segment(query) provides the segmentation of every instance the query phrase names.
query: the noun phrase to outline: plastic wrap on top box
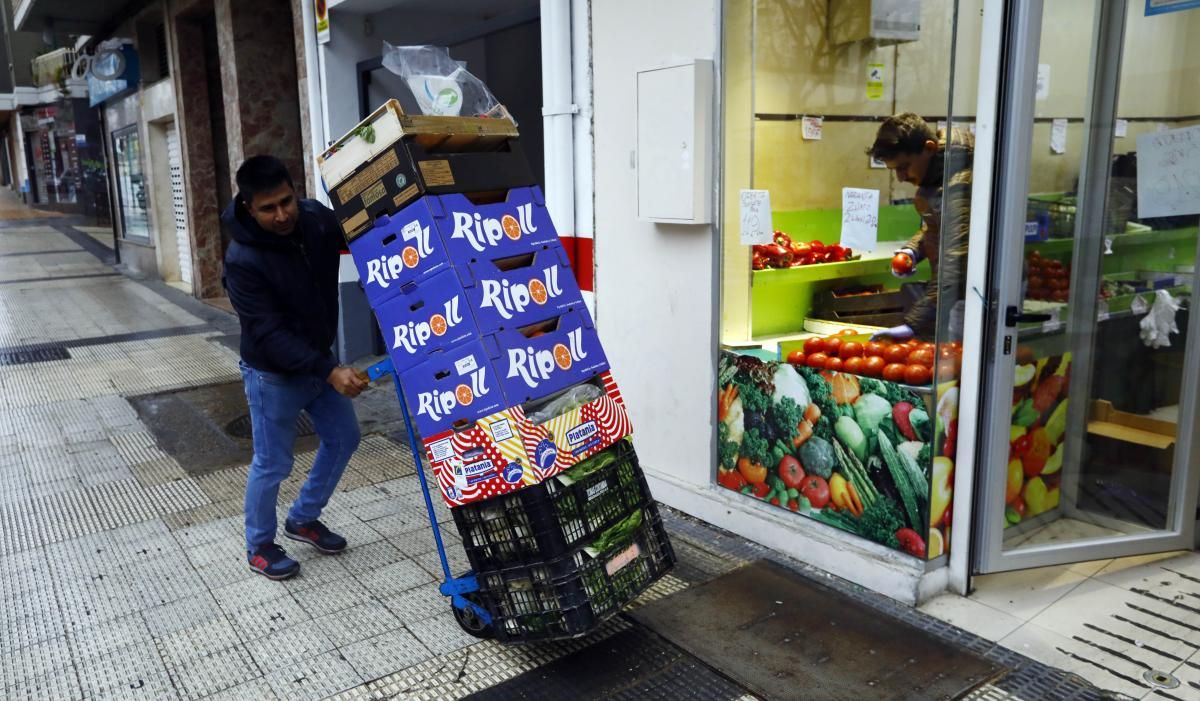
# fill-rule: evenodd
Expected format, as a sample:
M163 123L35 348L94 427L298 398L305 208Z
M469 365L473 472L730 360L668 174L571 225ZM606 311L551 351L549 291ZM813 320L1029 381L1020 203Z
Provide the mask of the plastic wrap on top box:
M475 204L462 193L423 198L409 207L427 207L444 242L450 258L455 265L463 265L473 261L490 260L523 254L547 245L560 245L557 233L545 204L545 198L537 186L508 189L505 201L487 204Z
M523 255L493 260L481 260L457 267L456 271L469 300L481 333L488 334L504 329L519 328L554 315L572 310L587 311L564 248L557 242Z
M539 399L584 381L610 368L590 316L584 311L569 311L521 329L505 329L484 337L483 344L500 378L500 383L508 405L516 405Z
M491 361L479 340L470 340L455 346L429 354L425 360L400 374L400 380L410 414L423 438L454 428L456 424L467 425L483 417L502 411L507 405Z
M380 217L373 228L350 242L349 248L359 273L360 280L370 305L376 309L386 300L400 293L405 286L428 278L451 267L443 242L437 234L430 213L423 208L409 207L397 215Z
M433 352L446 349L469 340L477 340L480 332L467 295L454 269L446 269L417 284L410 284L376 308L375 312L383 338L396 371L403 372L422 362Z
M513 406L477 420L468 427L423 434L423 443L443 497L451 507L487 499L544 481L631 434L633 430L618 387L609 372L603 372L586 383L592 388L586 401L579 401L578 384L542 406Z

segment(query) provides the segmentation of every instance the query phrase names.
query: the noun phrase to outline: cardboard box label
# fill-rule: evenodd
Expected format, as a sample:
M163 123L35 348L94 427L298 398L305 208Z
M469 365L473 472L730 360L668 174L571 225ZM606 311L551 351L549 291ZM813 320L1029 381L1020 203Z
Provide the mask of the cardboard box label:
M389 171L399 165L399 159L396 151L392 149L383 154L367 167L335 190L339 204L347 204L374 183L380 180Z
M385 185L381 180L366 189L362 194L363 207L369 207L376 202L386 196L387 190Z
M431 160L418 162L424 181L427 187L443 187L452 186L456 183L448 160Z
M412 184L403 189L393 200L394 207L401 207L405 205L414 198L421 192L416 184Z

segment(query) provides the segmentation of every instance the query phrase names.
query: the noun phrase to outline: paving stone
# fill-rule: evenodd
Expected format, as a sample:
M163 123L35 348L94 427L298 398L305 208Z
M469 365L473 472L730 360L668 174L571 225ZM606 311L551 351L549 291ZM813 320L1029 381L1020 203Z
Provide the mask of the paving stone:
M316 701L361 684L363 680L354 669L349 662L336 652L328 652L283 669L275 671L267 675L267 680L275 694L281 699L300 701Z
M369 601L363 604L318 618L316 622L336 647L341 648L356 642L362 641L401 627L403 623L383 604L376 601Z
M375 637L341 648L341 654L364 680L373 680L384 676L398 669L404 669L430 658L435 654L405 628L400 628Z
M247 650L239 645L195 660L170 671L170 677L182 697L189 699L201 699L263 676Z

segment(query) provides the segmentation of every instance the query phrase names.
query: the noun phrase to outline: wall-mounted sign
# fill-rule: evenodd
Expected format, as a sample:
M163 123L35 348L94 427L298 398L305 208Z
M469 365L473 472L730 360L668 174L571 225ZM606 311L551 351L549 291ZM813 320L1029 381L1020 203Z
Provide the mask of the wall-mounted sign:
M1145 13L1147 16L1200 8L1200 0L1146 0L1146 4Z
M329 21L327 0L314 0L315 8L315 17L317 37L317 41L322 44L330 42L330 25Z
M140 65L137 51L129 40L114 39L103 42L98 45L95 55L90 58L87 76L90 106L97 106L112 98L136 88L140 79Z

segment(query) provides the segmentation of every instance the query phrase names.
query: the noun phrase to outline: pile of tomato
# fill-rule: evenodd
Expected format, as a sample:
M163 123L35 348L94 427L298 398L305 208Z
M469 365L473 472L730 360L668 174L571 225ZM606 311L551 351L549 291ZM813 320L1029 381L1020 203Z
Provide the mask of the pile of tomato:
M920 386L931 383L936 365L941 381L957 378L961 370L961 343L944 343L940 350L936 344L911 340L900 343L884 340L863 343L848 340L844 337L858 335L854 330L845 330L836 335L823 338L816 337L807 339L802 349L791 352L786 359L789 364L822 370L844 372L862 376L880 378L888 381Z
M1054 259L1043 258L1038 251L1033 251L1027 258L1028 275L1026 298L1034 300L1064 302L1069 300L1070 279L1071 273L1070 265Z

